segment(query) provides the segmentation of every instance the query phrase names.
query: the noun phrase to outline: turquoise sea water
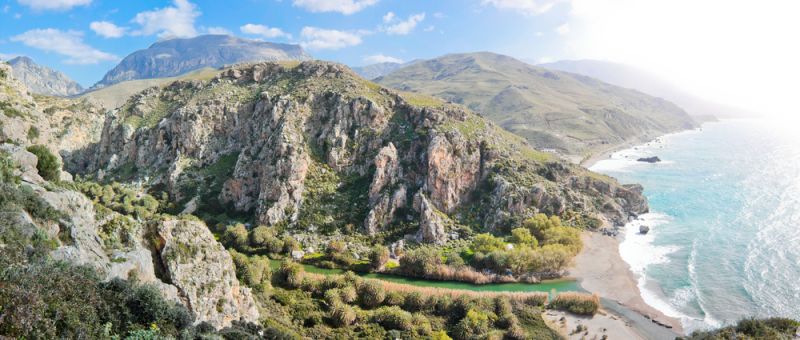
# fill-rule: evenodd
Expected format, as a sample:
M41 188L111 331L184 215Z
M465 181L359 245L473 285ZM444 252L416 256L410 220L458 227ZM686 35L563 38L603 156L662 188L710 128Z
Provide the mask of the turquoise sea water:
M727 324L746 317L782 316L800 318L800 136L796 124L755 120L733 120L705 124L702 129L669 135L642 146L614 154L611 159L598 162L592 169L615 177L624 183L641 183L644 187L652 211L626 226L625 239L620 246L620 253L639 277L639 285L646 302L671 316L680 317L688 331ZM664 162L654 164L635 162L636 157L659 156ZM640 224L651 226L651 231L646 235L637 234Z

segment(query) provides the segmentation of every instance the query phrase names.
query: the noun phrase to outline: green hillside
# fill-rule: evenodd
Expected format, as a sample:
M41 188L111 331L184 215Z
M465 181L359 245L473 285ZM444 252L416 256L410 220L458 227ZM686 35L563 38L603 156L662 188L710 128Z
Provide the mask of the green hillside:
M377 79L378 83L406 91L418 92L436 96L464 105L492 120L505 128L526 138L537 148L557 150L576 161L589 155L629 141L646 140L664 133L695 127L695 123L683 110L670 102L635 91L607 84L589 77L539 68L504 55L482 52L481 53L453 54L413 64Z

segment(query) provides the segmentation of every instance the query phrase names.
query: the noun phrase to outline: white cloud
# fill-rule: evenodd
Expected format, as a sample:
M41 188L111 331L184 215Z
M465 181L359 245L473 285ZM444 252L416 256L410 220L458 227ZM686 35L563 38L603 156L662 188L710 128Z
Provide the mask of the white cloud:
M16 0L19 4L27 6L35 10L67 10L77 6L85 6L90 4L93 0Z
M291 38L291 35L290 35L278 28L270 27L264 25L254 24L246 24L240 27L240 31L243 33L248 34L258 35L265 38L275 38L284 37Z
M209 27L205 30L208 34L227 35L232 35L232 32L224 27L215 26L213 27Z
M570 33L570 28L569 23L564 23L556 28L555 31L560 35L565 35Z
M350 46L360 45L362 41L361 33L357 33L334 30L323 29L314 27L304 27L301 31L301 36L303 39L302 46L306 48L319 50L322 49L338 49Z
M535 15L542 14L550 10L558 3L567 0L482 0L482 5L491 5L499 9L520 11L529 15Z
M14 58L18 56L19 55L14 54L0 53L0 61L6 61Z
M447 17L444 13L440 12L435 12L434 14L433 12L433 17L437 19L442 19Z
M420 13L408 17L408 19L386 27L385 29L388 34L393 35L406 35L410 33L425 17L425 13Z
M183 37L192 37L197 35L197 31L194 25L194 21L200 14L195 5L186 0L174 0L174 7L167 7L150 11L140 12L134 18L132 22L139 24L142 28L132 33L135 35L147 35L158 34L160 38Z
M371 64L382 63L403 63L403 60L398 58L393 57L384 55L385 54L376 54L378 55L373 55L365 57L364 61Z
M540 37L544 36L544 32L539 31L534 34L538 37Z
M55 29L49 28L47 29L38 29L30 30L19 35L11 37L11 41L20 42L27 46L39 49L48 52L53 52L70 57L64 61L70 64L94 64L103 61L115 61L120 58L112 54L100 51L88 45L83 42L83 33L76 31L62 31Z
M353 14L365 8L376 4L379 0L293 0L293 6L300 7L311 12L338 12L347 15Z
M392 22L396 18L395 13L394 13L390 11L382 17L384 23L388 23Z
M430 25L428 26L423 30L426 32L430 32L434 30L435 30L435 26L434 25Z
M117 38L121 37L125 34L126 28L118 26L110 22L106 21L95 21L90 24L90 28L97 34L103 37L108 38Z

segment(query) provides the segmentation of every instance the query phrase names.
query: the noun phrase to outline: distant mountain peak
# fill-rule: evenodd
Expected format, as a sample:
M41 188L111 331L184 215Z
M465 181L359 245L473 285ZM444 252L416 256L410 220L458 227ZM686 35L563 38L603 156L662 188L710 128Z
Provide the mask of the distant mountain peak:
M78 94L84 91L82 86L61 72L36 63L34 60L26 56L19 56L12 59L7 62L11 66L14 77L24 84L32 93L55 96L69 96Z
M229 35L203 35L191 38L179 38L157 41L147 48L132 53L126 57L114 68L107 73L94 87L102 87L128 80L170 77L175 76L206 67L218 68L222 66L246 62L289 60L307 60L312 58L299 45L275 43L242 38Z

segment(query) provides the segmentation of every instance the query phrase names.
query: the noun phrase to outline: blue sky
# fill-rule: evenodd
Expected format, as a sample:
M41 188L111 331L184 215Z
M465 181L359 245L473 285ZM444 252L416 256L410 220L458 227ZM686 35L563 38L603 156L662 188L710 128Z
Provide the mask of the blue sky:
M418 58L430 58L453 52L490 51L511 55L531 62L564 58L569 53L562 37L570 32L566 22L570 7L566 1L494 0L266 0L220 1L185 0L163 1L52 0L1 0L0 5L0 58L26 54L40 63L61 71L87 87L97 81L122 58L161 39L227 31L233 35L270 41L302 44L316 58L336 61L352 65L363 65L382 60L398 60L407 61Z

